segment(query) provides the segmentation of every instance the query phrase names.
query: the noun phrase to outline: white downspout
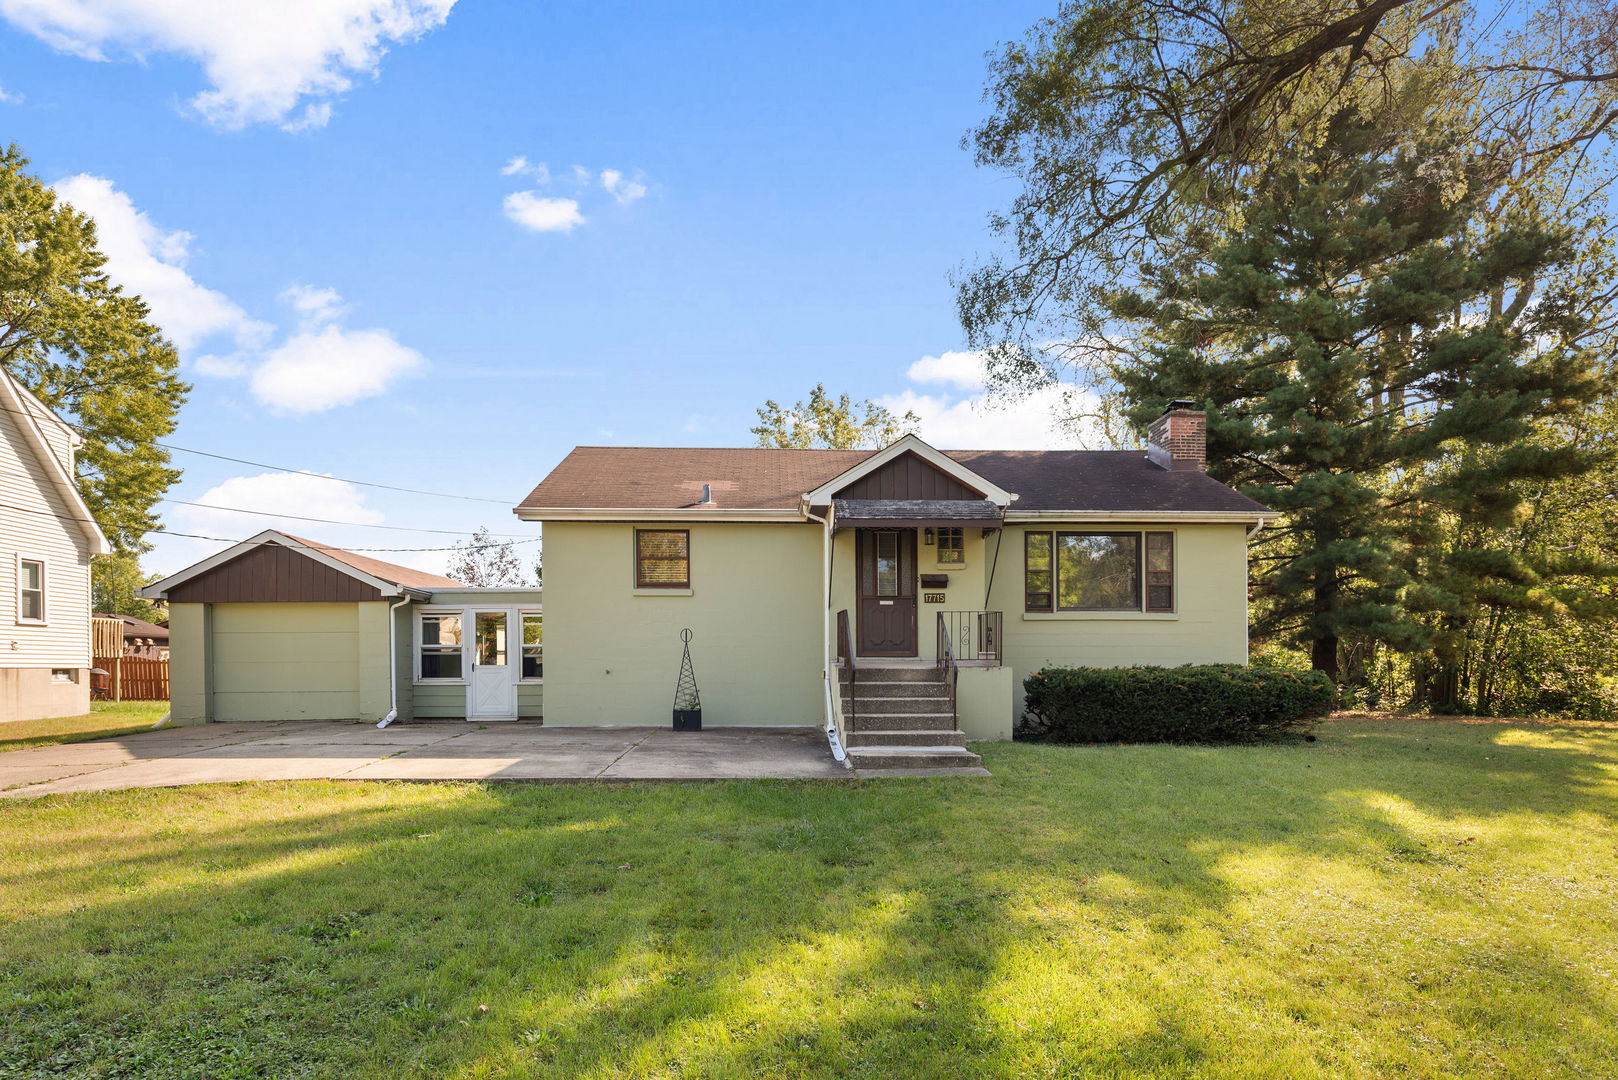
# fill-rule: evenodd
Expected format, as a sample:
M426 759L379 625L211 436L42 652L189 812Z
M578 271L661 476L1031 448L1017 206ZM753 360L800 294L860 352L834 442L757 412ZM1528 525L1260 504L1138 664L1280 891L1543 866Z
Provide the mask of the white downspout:
M821 582L823 593L823 630L822 645L825 727L829 745L834 759L840 763L846 763L846 753L837 730L831 682L832 665L831 660L832 621L831 608L832 522L835 515L834 509L829 509L825 518L813 515L806 500L802 510L807 519L823 525L823 564L821 574Z
M399 607L410 602L412 597L407 593L403 593L399 601L391 605L388 610L388 632L389 646L388 653L390 693L390 710L375 726L380 729L386 727L397 718L397 665L396 642L396 613Z

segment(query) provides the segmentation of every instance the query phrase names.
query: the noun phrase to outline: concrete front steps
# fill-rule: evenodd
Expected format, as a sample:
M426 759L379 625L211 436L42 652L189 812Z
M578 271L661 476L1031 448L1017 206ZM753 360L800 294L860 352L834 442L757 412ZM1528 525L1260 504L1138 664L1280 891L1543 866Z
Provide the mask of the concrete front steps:
M979 756L966 749L966 735L957 727L942 672L934 665L880 665L869 661L861 663L851 688L846 669L841 674L842 705L846 731L845 745L851 767L861 777L988 776Z

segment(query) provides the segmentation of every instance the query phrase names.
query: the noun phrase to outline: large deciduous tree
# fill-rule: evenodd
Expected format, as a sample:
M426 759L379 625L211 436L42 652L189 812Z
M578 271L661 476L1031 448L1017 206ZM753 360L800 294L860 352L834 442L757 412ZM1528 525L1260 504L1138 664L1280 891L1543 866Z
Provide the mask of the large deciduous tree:
M1281 631L1308 641L1313 665L1337 677L1343 640L1372 639L1410 650L1444 645L1443 632L1473 618L1486 594L1498 600L1550 569L1521 553L1473 547L1439 550L1447 526L1486 532L1510 525L1522 512L1521 484L1581 475L1598 466L1601 456L1561 441L1536 438L1536 424L1573 418L1601 392L1587 338L1589 305L1564 288L1535 288L1574 258L1566 232L1529 216L1482 219L1506 180L1497 161L1450 131L1404 141L1347 111L1307 150L1274 160L1253 182L1235 224L1189 228L1173 258L1144 267L1138 287L1109 294L1107 310L1139 332L1138 359L1112 369L1133 421L1141 425L1175 397L1190 397L1208 407L1209 471L1287 515L1260 553L1261 633Z
M14 145L0 152L0 364L38 397L69 420L85 440L78 456L78 485L100 526L120 552L144 551L143 536L156 525L153 507L179 475L156 441L170 434L189 387L177 377L178 354L152 321L147 305L109 280L92 220L57 199L51 190L26 171L28 161Z
M854 403L846 393L833 400L822 385L817 383L806 402L800 401L787 410L771 399L757 411L760 424L750 429L760 447L799 449L812 448L848 449L880 448L919 428L920 420L912 411L897 416L883 406L868 400Z

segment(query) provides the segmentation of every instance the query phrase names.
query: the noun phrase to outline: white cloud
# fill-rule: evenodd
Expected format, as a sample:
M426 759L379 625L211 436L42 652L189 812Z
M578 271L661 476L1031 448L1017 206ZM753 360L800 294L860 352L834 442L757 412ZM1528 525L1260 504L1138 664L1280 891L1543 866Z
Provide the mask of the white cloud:
M385 392L395 379L416 372L426 364L422 356L380 329L348 330L336 324L346 310L336 289L295 283L279 297L295 312L299 329L272 349L275 327L250 317L225 295L195 282L185 268L193 237L187 232L160 228L108 179L80 174L56 183L57 195L96 221L99 246L107 257L107 274L128 292L140 296L150 308L152 319L184 354L207 343L229 347L197 356L191 363L196 374L220 378L248 377L256 398L278 411L296 413L318 412Z
M504 212L509 219L527 229L537 232L568 232L586 221L579 211L579 203L572 199L543 197L534 191L519 191L507 195L503 202Z
M0 86L0 104L21 104L24 100L22 95L9 92L2 86Z
M345 307L338 292L334 288L295 284L282 291L280 298L297 312L301 320L310 325L320 325L333 321L343 314Z
M606 169L601 172L601 182L604 189L621 205L626 205L645 196L648 190L647 186L640 181L626 179L620 170Z
M298 518L318 518L363 525L384 523L384 514L367 505L362 490L347 482L314 475L294 473L266 473L229 478L189 501L208 504L212 507L231 507L259 512L251 514L178 504L170 511L179 531L229 537L249 536L269 527L317 539L329 535L334 527ZM296 515L281 519L274 514Z
M548 166L543 162L531 163L524 155L519 155L510 159L500 171L501 176L531 176L540 185L548 184L550 180L550 172Z
M982 389L986 384L987 375L984 354L977 351L947 351L937 356L925 356L910 365L906 373L909 380L920 383L945 383L968 389Z
M385 393L396 379L420 372L427 363L420 353L400 343L385 330L347 330L332 324L303 330L270 351L249 376L253 396L277 412L301 414L319 412Z
M949 352L921 358L907 368L907 378L914 383L947 384L956 389L926 392L910 388L874 399L898 416L912 411L921 419L920 437L941 449L1045 449L1072 448L1079 444L1101 445L1087 426L1081 424L1077 432L1067 419L1080 411L1089 411L1094 402L1089 391L1066 385L1049 385L1017 399L990 398L985 392L986 378L983 354L975 352Z
M107 256L107 273L128 292L139 295L151 309L152 319L181 350L189 350L214 335L229 335L240 348L261 345L272 331L268 325L252 319L223 294L198 284L185 269L193 236L181 230L163 231L108 179L80 173L57 182L53 187L60 198L95 220L100 250Z
M288 130L322 126L330 119L333 99L350 89L357 76L375 76L390 45L416 39L444 24L455 0L278 0L274 3L200 3L195 0L0 0L0 16L59 50L96 62L123 57L144 61L151 54L174 53L199 62L210 84L188 104L209 123L230 131L257 123L275 123Z

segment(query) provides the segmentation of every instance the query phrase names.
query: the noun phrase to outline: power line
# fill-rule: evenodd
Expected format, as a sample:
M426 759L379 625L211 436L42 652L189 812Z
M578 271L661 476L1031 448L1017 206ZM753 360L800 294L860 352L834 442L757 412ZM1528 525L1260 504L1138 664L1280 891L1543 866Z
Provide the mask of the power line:
M428 552L457 550L461 545L430 547L389 548L379 547L344 547L311 543L307 546L319 549L323 547L341 551L366 552ZM64 515L0 502L0 508L62 520L100 525L95 519ZM157 527L147 531L166 535L200 539L232 544L248 543L248 540L182 532ZM511 546L541 542L542 536L509 541ZM274 541L257 541L256 544L272 543Z
M498 499L432 491L344 478L304 469L287 468L211 452L182 447L152 439L151 445L195 455L268 469L274 471L392 491L450 499L492 503L508 507L512 505L510 499ZM36 419L36 415L30 410L0 406L0 410Z
M300 521L344 526L460 536L474 536L476 531L419 528L382 524L353 522L305 516L278 512L262 511L161 497L159 501L179 505ZM516 539L528 539L528 534L491 534L487 535L503 538Z
M344 478L301 469L294 469L183 447L154 440L152 444L171 450L282 472L347 483L355 485L420 495L461 500L494 503L508 507L512 505L510 499L497 499L439 492Z

